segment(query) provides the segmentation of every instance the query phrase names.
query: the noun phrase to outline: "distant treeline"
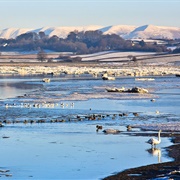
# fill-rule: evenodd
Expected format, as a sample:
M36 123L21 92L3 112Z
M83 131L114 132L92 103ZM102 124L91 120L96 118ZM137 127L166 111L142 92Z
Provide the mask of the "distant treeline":
M180 53L180 47L175 49L174 48L173 53Z
M100 31L89 31L81 32L75 31L70 33L66 38L60 38L55 35L51 37L46 36L44 32L34 33L36 32L31 32L20 35L15 38L17 39L0 39L0 51L10 51L14 50L23 51L27 51L47 49L54 51L61 52L73 52L77 54L85 54L98 52L103 51L117 50L122 51L138 51L161 52L169 52L165 45L160 45L156 43L145 43L143 40L137 43L134 43L129 40L125 40L118 35L114 34L104 34Z

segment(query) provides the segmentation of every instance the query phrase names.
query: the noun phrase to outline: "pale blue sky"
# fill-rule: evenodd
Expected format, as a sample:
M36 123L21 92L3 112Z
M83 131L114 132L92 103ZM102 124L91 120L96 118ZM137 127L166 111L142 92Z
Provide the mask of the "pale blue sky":
M105 26L114 25L135 25L139 26L147 24L150 24L162 26L173 26L180 27L180 0L0 0L0 29L12 27L19 28L36 28L48 26L54 27L67 26L76 26L99 25Z

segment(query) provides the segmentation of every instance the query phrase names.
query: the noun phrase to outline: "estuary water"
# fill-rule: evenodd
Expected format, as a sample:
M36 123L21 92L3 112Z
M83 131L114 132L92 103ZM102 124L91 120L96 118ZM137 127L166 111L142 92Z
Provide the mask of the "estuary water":
M137 81L131 77L127 78L117 77L115 81L104 81L99 77L93 77L84 75L76 77L67 75L59 77L47 77L51 79L50 83L41 82L43 77L4 77L0 79L0 120L4 126L0 130L0 147L1 155L0 169L8 169L11 175L10 179L100 179L125 169L149 164L172 161L167 155L165 148L171 144L170 138L162 138L162 142L156 148L152 150L150 145L145 142L151 137L143 136L133 136L132 132L144 132L137 128L133 128L130 134L126 129L126 125L178 122L180 114L179 110L180 104L180 83L179 78L171 76L153 77L154 81ZM131 88L135 86L146 88L150 91L148 95L130 94L108 93L105 88L114 87L120 87ZM122 132L116 135L110 134L104 134L102 130L96 131L96 125L102 125L104 129L112 128L120 130ZM0 174L2 180L10 178ZM138 116L133 115L136 112ZM147 131L151 133L155 131Z

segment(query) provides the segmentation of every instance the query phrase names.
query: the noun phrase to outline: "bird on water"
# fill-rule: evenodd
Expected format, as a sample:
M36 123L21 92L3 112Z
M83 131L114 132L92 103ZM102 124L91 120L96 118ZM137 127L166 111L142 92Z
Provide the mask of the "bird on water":
M154 138L149 139L147 142L148 143L152 145L152 147L156 146L156 145L161 143L161 140L160 133L163 131L159 130L158 135L158 139Z
M103 127L100 125L96 125L96 131L99 132L97 131L102 130Z

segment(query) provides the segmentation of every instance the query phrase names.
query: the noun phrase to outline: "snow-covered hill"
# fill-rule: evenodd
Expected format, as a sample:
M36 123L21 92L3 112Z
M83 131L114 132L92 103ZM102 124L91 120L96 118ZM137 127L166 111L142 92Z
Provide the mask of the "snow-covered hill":
M11 39L12 38L13 39L20 35L25 33L29 31L31 31L31 29L24 29L12 28L8 28L6 29L0 30L0 38Z
M126 36L124 36L124 38L129 39L136 39L138 38L143 39L147 39L151 38L156 39L176 39L180 38L180 28L176 27L171 27L159 26L149 25L145 25L136 28Z
M129 33L131 33L136 27L137 26L123 25L114 25L116 26L112 26L104 27L100 29L99 30L103 32L105 34L115 34L119 35L124 38L124 37L129 35Z
M137 27L136 26L124 25L115 25L113 26L109 26L105 27L99 26L91 26L79 27L81 26L75 27L45 27L37 29L29 29L9 28L1 30L0 31L0 38L3 38L8 39L13 38L13 39L20 35L24 33L30 32L34 32L38 33L41 31L45 32L45 34L51 37L51 36L56 35L59 37L64 38L71 32L76 30L78 31L99 30L103 32L105 34L115 34L119 35L123 38L128 39L138 39L136 38L143 39L147 39L151 38L156 39L176 39L180 38L180 28L178 27L167 27L163 26L145 25Z

